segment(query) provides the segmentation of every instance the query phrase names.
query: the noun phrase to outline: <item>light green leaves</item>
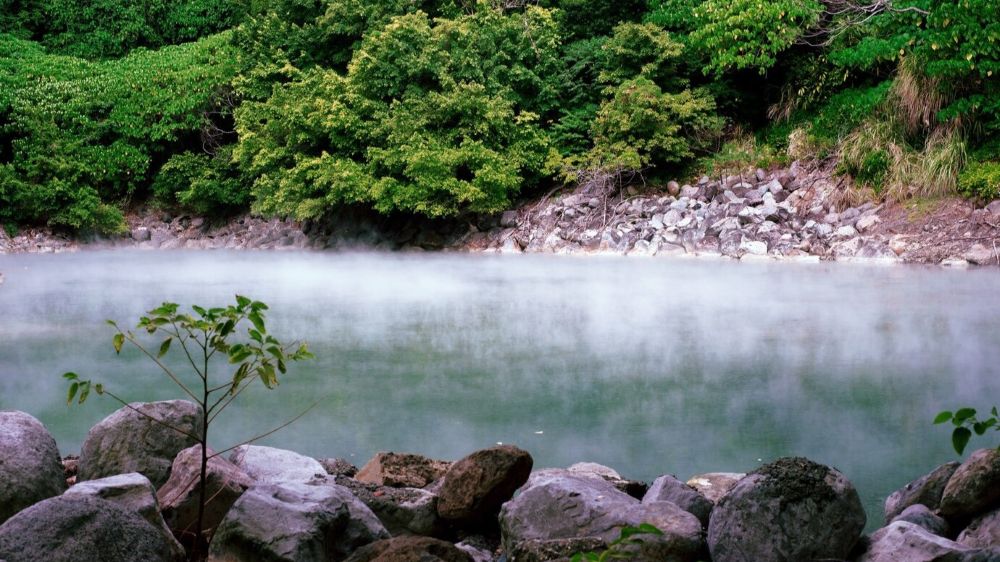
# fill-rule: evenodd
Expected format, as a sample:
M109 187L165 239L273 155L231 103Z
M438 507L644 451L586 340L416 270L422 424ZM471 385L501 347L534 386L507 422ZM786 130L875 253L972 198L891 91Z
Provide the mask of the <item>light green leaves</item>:
M123 333L119 332L113 336L113 346L115 350L116 354L120 354L125 338Z
M70 382L67 392L67 405L72 404L74 400L78 395L77 403L82 404L86 401L90 394L92 388L99 395L104 395L104 390L103 385L99 383L95 384L88 380L81 380L77 374L73 372L68 372L63 374L63 378Z

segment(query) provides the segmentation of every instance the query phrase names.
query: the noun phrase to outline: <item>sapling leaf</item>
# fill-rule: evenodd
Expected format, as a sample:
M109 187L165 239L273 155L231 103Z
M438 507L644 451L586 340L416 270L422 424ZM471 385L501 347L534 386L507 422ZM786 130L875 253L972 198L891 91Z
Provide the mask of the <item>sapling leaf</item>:
M948 411L941 411L935 418L933 422L935 424L940 424L945 423L951 420L953 416L952 412Z
M172 342L173 337L167 337L162 343L159 349L158 354L158 358L162 358L168 351Z
M68 387L67 400L67 405L72 403L77 393L79 386L79 382L74 382Z
M120 354L124 341L125 337L123 333L119 332L119 333L115 334L113 338L113 344L116 354Z
M976 409L972 408L962 408L955 412L952 422L957 426L961 425L965 420L973 418L976 414Z
M263 319L258 312L255 310L248 314L248 319L252 322L254 326L260 333L266 333L265 325Z
M954 448L959 455L962 455L973 433L967 428L963 427L959 427L953 431L952 440Z
M80 394L78 404L83 404L89 396L91 386L89 381L82 385Z

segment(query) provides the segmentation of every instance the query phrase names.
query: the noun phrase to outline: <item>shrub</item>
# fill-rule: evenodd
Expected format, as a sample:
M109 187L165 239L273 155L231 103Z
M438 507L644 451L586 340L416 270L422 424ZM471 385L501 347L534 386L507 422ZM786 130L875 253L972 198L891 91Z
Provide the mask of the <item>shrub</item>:
M643 77L626 82L614 89L612 98L602 105L592 126L594 146L589 156L590 161L597 167L621 168L636 171L652 166L676 164L695 155L695 151L705 146L709 140L717 136L722 126L722 119L715 114L714 100L702 90L685 90L677 94L665 93L654 83Z
M958 189L961 194L971 199L986 202L1000 198L1000 162L980 162L976 161L969 164L961 173L958 178Z
M159 171L152 185L152 192L157 201L166 206L179 206L200 215L209 216L225 216L249 207L251 196L249 190L239 176L231 161L232 147L224 147L215 155L187 152L173 155L170 159Z

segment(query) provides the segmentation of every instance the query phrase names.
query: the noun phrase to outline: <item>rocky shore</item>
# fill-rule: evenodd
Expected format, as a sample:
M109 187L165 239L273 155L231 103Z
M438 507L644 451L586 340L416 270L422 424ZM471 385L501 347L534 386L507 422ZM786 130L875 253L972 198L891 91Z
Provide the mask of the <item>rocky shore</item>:
M843 473L803 458L781 458L748 474L720 473L694 475L685 481L667 473L648 483L625 479L610 467L584 462L565 468L537 469L529 452L507 444L480 450L454 462L429 459L416 454L380 453L360 469L341 459L315 459L282 449L245 445L209 460L204 528L211 537L209 561L484 562L568 561L576 552L602 552L620 536L622 528L650 524L659 532L636 535L624 548L624 558L637 561L714 562L837 560L863 562L1000 562L1000 452L991 448L975 452L963 463L948 463L902 487L885 501L884 526L865 536L866 516L855 488ZM195 430L202 424L196 405L183 401L136 403L116 412L89 430L79 458L61 459L54 439L39 421L24 412L0 411L0 561L181 561L190 549L198 506L200 450L186 437L150 422L152 416L184 431Z
M87 247L132 247L142 249L319 250L327 249L434 250L512 253L605 253L636 256L703 256L746 260L847 261L938 264L955 267L1000 265L1000 199L980 209L961 199L946 199L902 205L857 201L828 163L823 165L795 163L790 168L721 178L704 177L690 184L668 183L665 190L627 188L611 192L588 185L524 202L502 215L439 221L410 217L384 217L362 209L347 209L325 220L302 223L244 215L218 225L197 217L141 208L128 216L129 232L118 238L76 240L41 229L27 230L12 237L0 231L0 253L75 251Z

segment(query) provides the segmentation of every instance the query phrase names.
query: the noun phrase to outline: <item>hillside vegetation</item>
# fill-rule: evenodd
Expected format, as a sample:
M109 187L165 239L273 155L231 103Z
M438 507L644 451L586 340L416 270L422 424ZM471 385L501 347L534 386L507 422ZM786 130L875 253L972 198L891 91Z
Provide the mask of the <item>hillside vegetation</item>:
M784 164L797 157L837 157L840 173L853 177L858 197L903 199L953 193L985 201L998 197L1000 166L1000 15L993 0L359 0L38 0L0 0L0 222L8 227L45 224L70 231L120 232L128 205L149 200L164 207L219 217L244 210L303 219L318 218L343 205L363 205L384 213L409 213L437 217L502 211L519 197L571 182L596 182L605 189L628 181L653 183L678 174L715 173Z

